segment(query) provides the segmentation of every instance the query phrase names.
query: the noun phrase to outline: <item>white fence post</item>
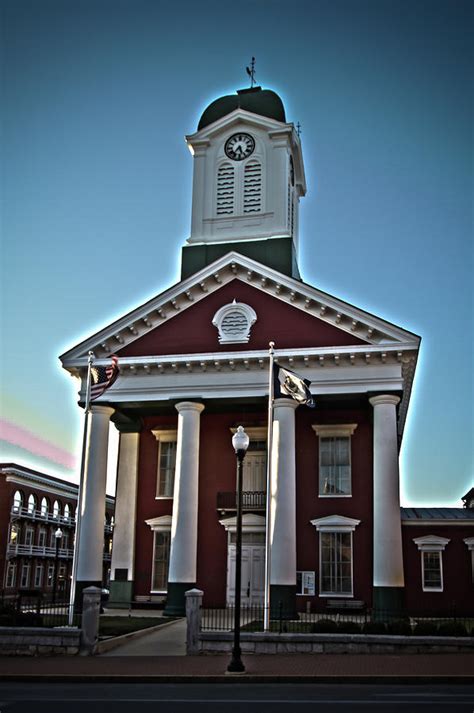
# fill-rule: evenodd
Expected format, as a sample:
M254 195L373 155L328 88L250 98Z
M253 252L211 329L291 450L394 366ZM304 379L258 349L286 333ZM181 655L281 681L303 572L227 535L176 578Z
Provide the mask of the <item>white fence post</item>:
M199 636L201 625L201 608L203 595L203 591L195 588L185 592L186 604L187 635L186 640L186 651L187 655L197 655L200 651L200 643Z

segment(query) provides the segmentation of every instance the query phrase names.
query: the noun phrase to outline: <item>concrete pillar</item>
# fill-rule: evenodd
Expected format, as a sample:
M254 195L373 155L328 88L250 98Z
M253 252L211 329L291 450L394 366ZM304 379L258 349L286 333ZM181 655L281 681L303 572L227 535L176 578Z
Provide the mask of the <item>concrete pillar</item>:
M99 622L100 612L101 590L99 587L88 587L83 590L82 595L83 599L81 625L80 655L92 655L95 653L98 641Z
M185 592L186 604L187 635L186 640L186 651L187 655L194 655L200 653L199 636L201 625L201 611L203 591L196 589L192 589Z
M399 469L396 407L400 400L398 396L389 394L376 396L369 399L374 409L373 456L374 463L373 478L373 506L374 510L373 549L374 556L373 569L373 605L375 609L395 612L403 608L404 580L399 487Z
M169 615L185 616L185 592L195 587L196 583L197 559L198 492L199 464L200 413L205 409L203 404L191 402L182 402L175 405L178 412L177 450L174 489L167 601L165 613Z
M115 519L111 568L110 594L108 607L113 608L129 607L133 594L135 547L136 504L138 471L139 433L121 433L120 437L115 508Z
M293 617L296 611L296 472L295 449L295 411L298 406L296 401L282 398L275 400L271 462L271 491L270 524L271 559L270 586L270 601L272 614L279 613L280 605L283 616Z
M86 447L85 470L82 497L80 505L81 521L77 570L76 601L82 601L82 590L87 587L94 586L101 587L103 570L104 530L106 495L107 461L109 426L110 417L115 412L111 407L93 405L90 412Z

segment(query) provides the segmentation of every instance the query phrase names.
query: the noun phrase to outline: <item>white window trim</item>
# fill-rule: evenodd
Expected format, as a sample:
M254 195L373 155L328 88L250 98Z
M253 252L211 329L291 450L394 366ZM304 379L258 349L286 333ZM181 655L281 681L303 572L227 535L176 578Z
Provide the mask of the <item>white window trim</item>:
M245 303L237 302L234 298L233 302L222 306L215 314L212 320L213 326L217 328L219 334L218 339L220 344L226 344L249 343L251 329L253 325L257 320L257 315L254 309ZM228 335L223 330L223 322L226 316L230 312L239 312L243 314L247 324L246 332L242 331L241 335Z
M355 529L362 521L343 516L335 515L315 519L310 521L313 526L315 526L318 532L333 533L351 533L351 593L321 593L321 574L322 570L321 563L321 537L319 537L319 565L320 579L318 596L321 598L341 598L350 599L354 597L353 576L353 557L354 553L353 540L353 533Z
M177 442L177 429L153 429L152 433L158 443L158 449L157 472L156 477L155 500L173 500L173 495L168 496L158 495L157 493L159 485L161 443L170 442Z
M321 438L340 437L347 437L351 439L358 425L353 423L351 424L312 424L312 428L320 441ZM331 498L352 498L352 441L350 440L349 456L350 478L350 493L342 494L325 494L320 492L320 461L321 447L318 448L319 453L318 462L318 479L317 486L318 498L324 499Z
M471 554L471 580L474 585L474 537L469 537L471 538L466 538L465 537L464 542L468 548Z
M257 515L250 513L242 514L242 533L258 533L266 531L265 520L265 516ZM229 533L236 533L237 525L237 517L235 516L219 520L219 522L225 529Z
M421 564L422 586L423 591L429 593L444 592L443 560L442 553L447 545L450 541L450 539L434 535L428 535L418 538L414 538L413 542L417 545L418 549L421 553ZM425 587L424 557L423 552L439 553L440 570L441 586L436 588L430 587Z
M167 515L149 519L144 522L149 526L153 533L157 532L171 532L172 520L172 516ZM152 588L154 577L155 548L155 535L153 534L153 542L152 565L150 588L150 594L166 594L168 590L156 590Z
M267 439L268 431L267 426L257 426L253 427L244 425L245 431L249 437L250 442L255 441L266 441ZM232 434L236 433L238 429L237 427L233 427L229 429Z

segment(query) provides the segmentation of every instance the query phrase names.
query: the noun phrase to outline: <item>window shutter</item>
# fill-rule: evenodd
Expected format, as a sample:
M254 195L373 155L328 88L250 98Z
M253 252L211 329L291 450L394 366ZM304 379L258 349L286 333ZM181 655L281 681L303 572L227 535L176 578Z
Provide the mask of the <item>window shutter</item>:
M256 161L250 161L245 165L244 174L244 196L243 213L251 213L260 212L262 208L261 204L262 178L261 164Z
M234 168L230 163L225 163L220 166L218 170L217 181L217 206L216 211L218 215L234 214Z

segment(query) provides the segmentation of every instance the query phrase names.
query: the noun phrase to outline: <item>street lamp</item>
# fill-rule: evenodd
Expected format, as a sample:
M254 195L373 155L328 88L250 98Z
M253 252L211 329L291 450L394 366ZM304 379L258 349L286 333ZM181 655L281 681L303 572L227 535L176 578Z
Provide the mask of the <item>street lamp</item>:
M236 551L234 621L234 642L232 652L232 658L226 671L234 673L241 673L245 672L245 667L241 659L240 636L241 581L242 543L242 493L243 471L243 462L249 443L249 437L245 432L243 427L239 426L232 439L232 444L236 454L238 467L237 470L237 513L236 536Z
M54 605L56 600L56 596L58 573L58 564L59 546L63 535L62 530L58 527L55 533L55 564L54 569L53 592L53 596L52 600Z

